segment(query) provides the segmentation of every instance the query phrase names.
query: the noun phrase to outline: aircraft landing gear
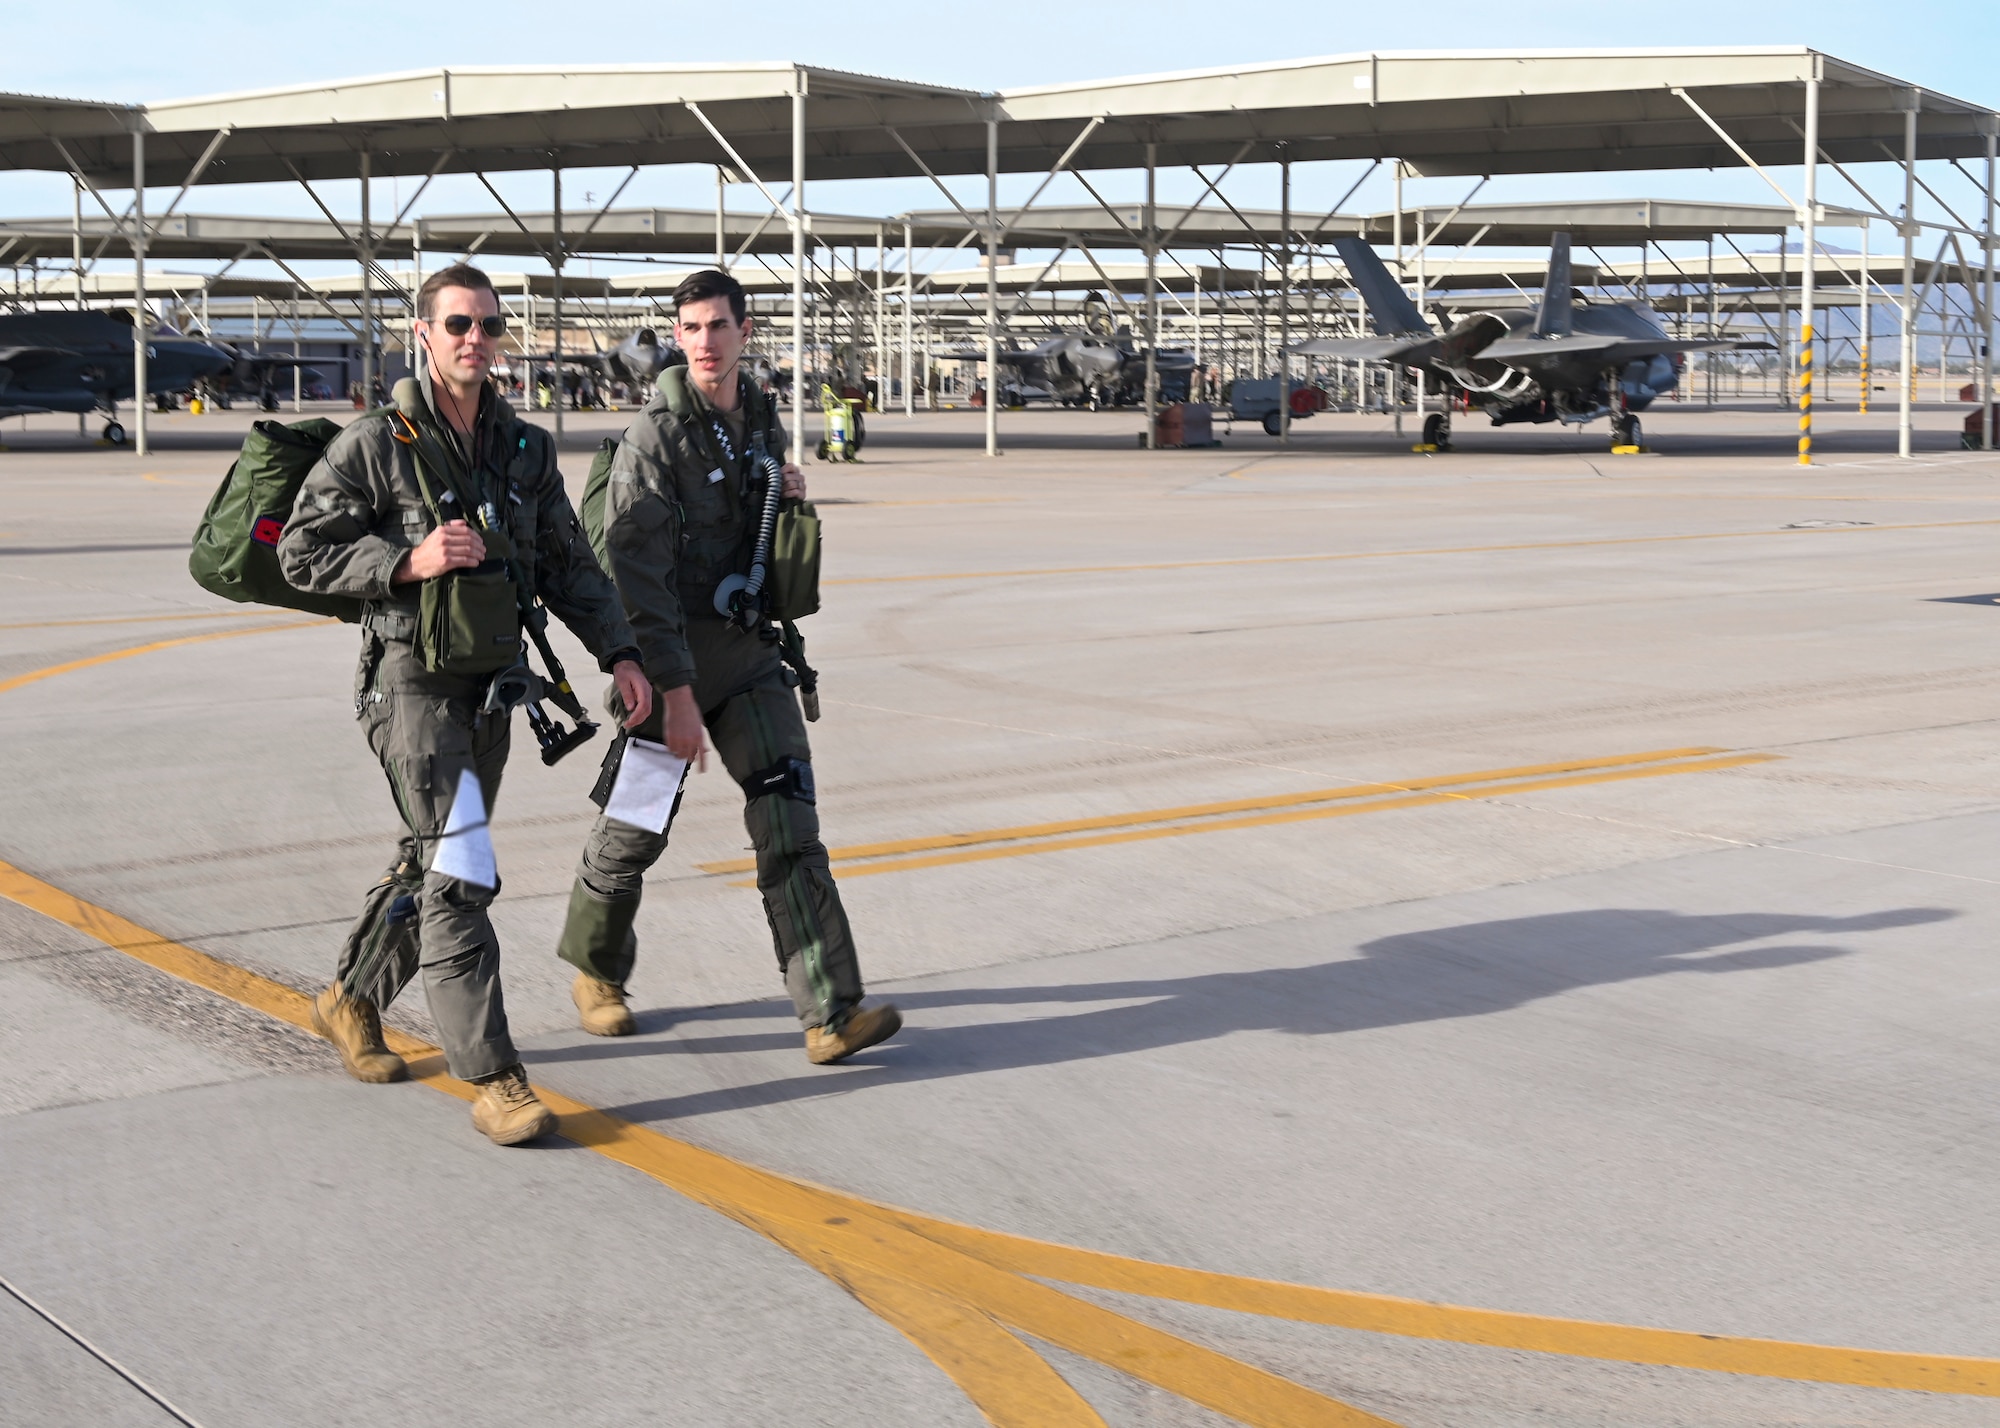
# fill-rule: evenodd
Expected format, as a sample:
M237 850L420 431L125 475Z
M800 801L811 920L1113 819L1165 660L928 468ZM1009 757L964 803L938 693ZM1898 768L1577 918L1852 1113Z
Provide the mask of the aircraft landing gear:
M267 413L276 412L279 408L279 402L275 392L266 390L260 393L259 401L260 409Z
M1615 449L1622 447L1636 447L1642 445L1642 427L1637 416L1622 411L1614 414L1611 421L1611 446Z
M1451 450L1451 425L1449 415L1445 413L1431 413L1425 417L1423 428L1423 444L1432 447L1441 452Z
M126 431L122 424L114 418L107 421L102 430L102 439L113 446L121 446L125 444L127 437Z

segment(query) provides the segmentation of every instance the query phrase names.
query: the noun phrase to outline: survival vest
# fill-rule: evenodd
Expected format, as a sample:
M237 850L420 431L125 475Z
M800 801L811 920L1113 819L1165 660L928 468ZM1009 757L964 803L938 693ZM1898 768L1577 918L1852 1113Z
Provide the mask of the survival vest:
M203 588L232 601L266 604L359 622L364 602L350 597L299 591L286 581L278 563L277 545L303 482L342 428L330 420L316 418L288 425L268 420L256 422L211 500L194 535L189 560L190 574Z
M714 616L713 590L727 576L747 571L758 525L755 498L731 470L687 387L686 368L673 365L660 374L657 385L672 420L664 425L672 461L678 472L724 471L727 479L703 485L690 500L673 491L680 529L676 560L676 585L690 618ZM782 623L805 617L819 609L820 527L812 505L789 500L781 507L772 545L767 614ZM612 563L604 531L609 482L619 443L606 437L589 467L578 515L600 563L609 571ZM770 450L778 450L781 431L774 406L758 386L745 383L746 431L761 432Z

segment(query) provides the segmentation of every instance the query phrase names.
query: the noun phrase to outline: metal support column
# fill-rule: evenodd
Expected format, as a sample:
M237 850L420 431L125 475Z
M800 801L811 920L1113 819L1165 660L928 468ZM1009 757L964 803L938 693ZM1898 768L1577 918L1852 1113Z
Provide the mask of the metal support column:
M716 165L715 266L719 272L727 272L727 247L725 225L725 178L723 166Z
M1395 159L1393 168L1394 196L1393 237L1398 281L1402 285L1404 278L1403 251L1403 165L1401 159ZM1394 433L1399 439L1405 434L1402 403L1403 368L1391 362L1386 368L1389 401L1394 413Z
M563 283L564 241L562 215L562 188L560 167L553 167L552 172L553 220L550 258L553 270L552 297L553 347L553 433L558 450L564 434L564 410L567 398L567 385L563 363Z
M1288 445L1290 422L1290 374L1289 331L1291 280L1291 164L1288 158L1281 158L1279 163L1281 183L1281 227L1279 249L1279 438L1281 445Z
M147 236L144 205L145 181L144 131L135 126L132 133L133 177L134 190L131 241L134 260L134 304L133 323L134 361L133 434L136 454L143 457L149 450L147 420L149 333L146 302L145 267Z
M1820 82L1816 77L1807 80L1805 97L1804 170L1801 220L1803 265L1801 283L1800 371L1798 460L1800 465L1811 465L1811 436L1814 356L1815 288L1817 262L1816 223L1816 184L1818 149Z
M877 385L876 399L874 409L878 412L885 411L889 394L891 364L887 355L885 295L886 277L886 235L884 227L878 226L876 248L876 278L874 299L873 354Z
M1994 411L1993 352L1995 333L1994 305L1995 293L1996 161L2000 155L2000 113L1987 116L1985 187L1986 207L1985 235L1984 310L1985 317L1981 357L1981 396L1984 418L1981 429L1982 449L1992 451L2000 432L1996 432L1996 415Z
M1914 219L1915 172L1917 133L1917 96L1912 92L1904 123L1904 199L1902 220L1899 226L1903 241L1902 292L1899 306L1900 340L1898 453L1904 459L1912 455L1912 402L1914 386L1916 302L1914 245L1917 229Z
M1714 238L1712 234L1707 241L1707 281L1709 304L1708 337L1712 342L1717 338L1719 325L1719 297L1716 281L1714 258ZM1707 405L1713 407L1716 403L1719 389L1716 380L1716 352L1712 350L1703 354Z
M806 446L804 434L804 412L806 373L805 350L805 169L805 80L803 74L795 71L792 99L792 184L791 201L793 292L792 332L794 352L794 370L791 437L794 460L802 465Z
M73 211L72 244L75 309L80 312L84 310L84 268L82 252L83 231L82 226L82 184L80 179L73 178Z
M1156 350L1158 338L1156 177L1157 171L1157 144L1151 141L1146 144L1146 170L1143 227L1146 296L1145 317L1146 364L1144 381L1145 447L1150 450L1157 448L1158 372Z
M905 278L903 286L902 339L902 389L904 414L906 418L914 415L913 377L914 369L913 352L914 256L912 224L904 223L905 251Z
M1777 296L1779 329L1776 374L1778 387L1777 404L1782 408L1790 405L1796 356L1791 337L1790 285L1788 267L1789 227L1780 236L1778 255Z
M998 147L998 119L989 115L986 124L987 133L986 290L986 334L985 349L987 374L985 413L986 453L989 457L999 455L997 414L999 405L997 264L999 237L997 197Z
M360 265L359 293L362 346L362 404L364 409L374 406L376 366L376 346L372 294L371 211L371 154L364 149L360 155L360 204L361 214L357 242Z
M72 247L75 308L80 313L85 310L84 291L84 271L82 253L82 184L80 178L73 177L73 210ZM87 414L79 412L78 417L78 434L81 438L86 434Z
M1859 413L1866 414L1869 409L1871 375L1870 371L1871 319L1869 245L1870 221L1862 218L1859 225L1861 232L1859 334L1858 360L1860 384Z

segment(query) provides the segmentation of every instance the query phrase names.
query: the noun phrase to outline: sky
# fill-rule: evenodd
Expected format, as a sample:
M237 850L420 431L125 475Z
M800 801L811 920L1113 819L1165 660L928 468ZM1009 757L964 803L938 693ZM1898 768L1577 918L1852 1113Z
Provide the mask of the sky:
M1963 99L2000 107L2000 5L1988 0L1905 0L1894 7L1843 0L1682 0L1672 5L1543 0L1527 5L1435 0L1425 7L1312 5L1248 10L1176 0L1098 0L1045 23L1038 7L835 6L766 0L753 6L693 6L682 1L573 11L546 3L492 0L459 9L358 0L330 6L197 8L92 0L87 26L11 22L0 55L0 91L141 102L443 65L781 60L984 89L1373 50L1801 44ZM1765 204L1775 196L1748 171L1496 177L1479 201L1695 196ZM882 214L943 205L924 179L814 184L808 206L832 212ZM712 206L712 168L652 169L628 187L620 205ZM201 191L186 203L190 211L312 215L311 201L294 187L244 187ZM0 216L64 215L70 207L65 175L0 174ZM1295 207L1332 206L1366 165L1344 163L1295 166ZM468 177L437 181L422 201L427 212L490 211L492 200ZM1277 207L1271 166L1246 167L1225 188L1236 204ZM1408 180L1406 203L1451 205L1463 198L1473 179ZM546 175L495 176L509 203L548 206ZM564 179L569 202L603 200L619 175L579 172ZM1389 179L1378 172L1347 206L1362 211L1390 206ZM327 184L324 197L340 213L358 212L357 184ZM1138 174L1118 174L1099 185L1115 203L1139 195ZM1162 202L1194 197L1192 175L1162 174ZM1034 176L1003 179L1002 200L1027 198ZM1827 174L1823 201L1857 202ZM377 203L399 204L401 186L382 180ZM738 188L730 207L757 209L755 190ZM1052 187L1046 201L1089 201ZM983 181L963 180L957 187L970 200ZM1796 192L1797 170L1775 175ZM45 18L54 7L27 0Z

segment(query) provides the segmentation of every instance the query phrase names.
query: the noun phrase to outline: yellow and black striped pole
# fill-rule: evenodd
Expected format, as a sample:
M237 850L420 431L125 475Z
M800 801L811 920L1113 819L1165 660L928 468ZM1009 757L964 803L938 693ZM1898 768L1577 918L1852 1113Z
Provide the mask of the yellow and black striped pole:
M1813 325L1809 322L1802 324L1799 363L1799 423L1798 460L1801 465L1811 465L1811 443L1813 364Z
M1869 368L1869 346L1864 343L1859 350L1860 397L1859 412L1865 415L1868 411L1870 373Z

